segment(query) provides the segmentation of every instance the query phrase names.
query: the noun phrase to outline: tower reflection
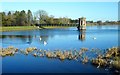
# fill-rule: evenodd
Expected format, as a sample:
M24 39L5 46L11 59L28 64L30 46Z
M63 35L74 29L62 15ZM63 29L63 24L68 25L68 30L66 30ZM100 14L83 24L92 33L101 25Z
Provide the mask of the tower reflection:
M83 41L85 41L86 34L86 30L80 30L79 33L78 40Z

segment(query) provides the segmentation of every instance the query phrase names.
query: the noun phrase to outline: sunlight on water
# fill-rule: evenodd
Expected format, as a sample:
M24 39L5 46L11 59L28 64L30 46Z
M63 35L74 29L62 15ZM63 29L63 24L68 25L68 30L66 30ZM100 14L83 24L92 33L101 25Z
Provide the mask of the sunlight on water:
M3 35L0 35L0 40L2 40L2 47L7 48L5 47L11 46L11 45L20 49L25 49L28 47L36 47L39 49L48 50L57 50L55 49L68 50L76 49L78 50L83 47L85 47L89 49L95 48L104 49L109 48L114 46L118 46L118 26L111 26L107 25L109 26L89 26L88 25L87 30L82 31L78 31L77 28L71 27L73 28L55 29L51 29L37 30L25 31L7 32L3 32ZM56 73L63 72L86 72L90 73L91 72L95 72L99 73L100 72L107 72L101 69L95 69L97 68L90 65L91 64L84 65L79 62L71 61L64 61L62 62L58 60L52 59L54 60L43 58L37 58L35 59L34 57L30 56L29 55L25 57L25 56L18 54L13 57L7 57L3 58L3 63L4 67L3 68L3 72L7 72L5 73L11 72L9 73L14 72L18 73L21 72L33 72L37 73L42 72L58 72ZM88 54L90 53L87 53L88 55L92 57L93 56ZM9 69L13 66L16 66L11 69ZM15 69L17 68L21 69L19 70ZM19 62L19 63L17 62L18 60ZM32 69L33 67L35 69ZM10 65L13 64L15 65ZM8 62L9 60L9 64ZM29 61L29 65L28 63ZM30 68L31 66L32 68ZM24 71L23 69L24 67ZM41 67L38 67L39 66ZM52 68L53 67L55 68ZM80 69L81 68L83 69Z

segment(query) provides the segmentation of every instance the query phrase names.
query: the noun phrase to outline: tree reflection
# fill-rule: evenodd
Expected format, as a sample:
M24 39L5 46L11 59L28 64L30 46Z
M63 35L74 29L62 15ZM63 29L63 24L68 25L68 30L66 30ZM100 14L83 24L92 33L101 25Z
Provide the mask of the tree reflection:
M102 25L97 25L97 27L98 29L102 29Z
M10 43L18 44L19 42L19 44L22 43L23 44L24 43L31 44L33 39L33 36L29 35L0 35L0 39L1 38L4 40L2 41L4 44L5 42L4 41L5 40L9 39L8 40L8 42L6 42L6 43ZM16 40L15 41L15 39L16 39ZM18 41L18 39L19 39L19 40ZM20 41L21 41L21 42L20 42Z

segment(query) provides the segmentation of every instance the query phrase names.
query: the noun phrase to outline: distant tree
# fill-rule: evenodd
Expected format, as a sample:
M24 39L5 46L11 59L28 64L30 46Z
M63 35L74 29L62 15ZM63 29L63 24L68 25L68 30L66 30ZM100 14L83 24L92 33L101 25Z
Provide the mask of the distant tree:
M0 11L0 28L2 25L2 13Z
M22 10L19 15L18 18L18 22L20 26L24 26L27 25L27 16L24 10Z
M107 20L102 24L106 25L110 23L110 22L111 21Z
M90 23L93 23L93 21L90 21Z
M62 20L63 24L69 24L70 22L70 21L68 17L63 17Z
M62 24L63 22L61 17L59 18L58 19L58 24Z
M70 19L70 23L74 24L78 23L78 19Z
M31 11L29 9L27 13L27 19L29 27L33 22L33 16Z
M12 26L16 25L16 21L15 16L13 11L9 11L7 16L8 18L8 20L10 24L8 25Z
M108 20L106 20L105 23L110 23L110 21Z
M45 21L46 21L47 24L54 24L54 16L52 15L48 16L47 16Z
M96 22L98 23L97 24L101 25L102 23L102 21L100 20Z
M70 19L66 17L60 18L62 17L55 19L55 23L58 24L69 24L70 23Z
M48 19L48 13L46 11L42 10L38 10L35 15L35 16L39 21L41 24L47 23L46 22L47 17Z
M59 18L55 18L53 19L54 23L54 24L58 24L59 20Z
M1 23L3 27L5 24L5 15L6 17L5 12L1 12L0 14L0 18L1 22L0 25Z
M20 12L19 11L15 11L15 13L13 14L15 17L15 25L18 25L16 26L20 25L19 19L20 17L19 18Z
M37 24L37 19L34 15L33 20L33 24Z
M9 10L8 15L11 15L11 11L10 12Z
M8 14L4 16L4 23L3 21L4 26L11 26L11 21L12 15L10 11L7 13Z
M120 25L120 20L118 20L118 25Z

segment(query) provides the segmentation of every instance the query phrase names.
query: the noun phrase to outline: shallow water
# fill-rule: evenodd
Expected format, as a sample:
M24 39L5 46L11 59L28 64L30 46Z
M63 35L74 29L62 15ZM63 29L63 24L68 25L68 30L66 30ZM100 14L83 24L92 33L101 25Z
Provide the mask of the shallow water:
M118 29L118 25L113 26L107 25L105 26L88 26L86 30L84 31L78 31L77 28L74 27L70 28L61 28L51 29L35 30L23 31L19 31L13 32L15 31L7 32L3 32L1 36L0 37L0 41L2 41L1 45L5 48L11 45L20 49L24 49L28 47L37 47L38 49L51 50L59 49L64 50L71 50L75 49L79 50L80 48L85 47L89 49L90 50L93 48L98 48L102 51L107 48L113 47L114 46L118 46L118 34L119 30ZM87 64L83 64L79 61L71 60L67 60L61 61L58 59L49 59L45 57L44 58L40 57L34 57L31 55L26 56L19 53L14 56L12 56L4 57L2 60L2 69L3 73L42 73L40 72L46 73L44 72L51 73L64 73L68 72L77 73L106 73L110 72L102 68L97 69L97 68L89 63ZM87 55L92 57L94 55L90 55L88 52ZM45 46L44 42L48 42L47 43Z

